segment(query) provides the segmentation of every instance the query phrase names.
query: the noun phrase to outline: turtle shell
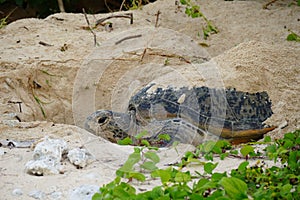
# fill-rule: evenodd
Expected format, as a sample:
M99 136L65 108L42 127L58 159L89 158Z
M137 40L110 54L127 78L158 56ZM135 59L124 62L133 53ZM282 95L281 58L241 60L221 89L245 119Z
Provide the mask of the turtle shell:
M129 104L128 111L136 113L136 119L138 123L145 124L155 120L162 120L172 118L182 118L200 128L208 131L225 138L240 137L247 137L252 134L258 134L259 137L266 132L274 129L274 127L266 128L264 121L272 115L273 113L271 108L272 104L266 91L262 92L250 93L237 90L233 88L210 88L205 86L188 88L188 87L175 88L170 86L166 88L159 87L155 84L151 84L143 88L130 99Z

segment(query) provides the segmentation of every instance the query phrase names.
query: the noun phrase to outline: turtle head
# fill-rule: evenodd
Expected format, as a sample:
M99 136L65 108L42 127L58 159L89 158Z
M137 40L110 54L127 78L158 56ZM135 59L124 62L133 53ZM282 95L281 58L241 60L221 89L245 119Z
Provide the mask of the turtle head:
M100 136L113 142L115 142L119 139L122 139L128 136L128 131L130 126L130 122L131 118L130 115L123 113L114 112L109 110L98 110L89 116L88 116L85 122L85 129L94 134Z

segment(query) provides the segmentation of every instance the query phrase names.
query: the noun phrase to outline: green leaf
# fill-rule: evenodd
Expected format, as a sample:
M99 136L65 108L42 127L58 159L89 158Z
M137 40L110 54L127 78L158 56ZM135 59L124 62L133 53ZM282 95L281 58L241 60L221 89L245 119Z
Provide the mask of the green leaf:
M123 176L124 174L124 172L129 172L133 170L133 166L140 161L141 158L140 153L136 152L135 152L131 154L130 153L129 157L122 167L117 170L117 175Z
M195 156L195 154L193 152L189 151L188 150L185 154L185 156L184 156L186 159L187 160L190 158L194 158Z
M221 179L220 183L223 187L225 190L226 194L233 199L243 199L247 198L247 188L248 190L247 184L243 181L237 178L233 177L225 177Z
M148 135L148 131L145 130L139 133L140 134L135 135L135 138L138 140L142 138L147 135Z
M220 159L223 160L230 154L228 153L224 153L220 154Z
M285 184L287 185L283 185L280 189L280 192L281 196L285 197L286 196L289 194L290 194L291 190L292 190L293 186L289 184Z
M300 36L295 33L291 31L291 32L287 37L287 41L293 41L300 42Z
M170 141L171 139L170 135L168 134L160 134L158 137L159 141L160 140Z
M187 8L186 7L185 14L188 14L186 15L191 16L192 12L191 9Z
M220 147L221 148L227 149L231 149L231 145L229 141L225 140L219 140L216 142L216 146Z
M100 193L96 193L92 196L92 200L102 200L103 198L101 194Z
M287 149L292 148L294 146L294 142L293 141L289 139L285 139L284 142L283 147Z
M208 160L213 161L213 153L211 152L207 153L204 155L204 157L207 161Z
M246 170L248 165L249 165L249 162L247 161L245 161L241 163L238 168L239 171L245 171Z
M131 172L128 174L128 178L132 178L136 179L140 181L145 181L146 179L145 175L141 174L143 173L135 172Z
M284 139L288 139L293 141L294 139L295 141L295 136L297 136L293 133L287 133L284 135Z
M150 150L156 150L156 151L160 149L158 147L148 146L150 147L146 147Z
M156 166L156 163L149 161L147 161L145 162L144 163L140 165L140 167L150 171L153 171L159 168Z
M164 184L170 180L171 178L171 168L166 168L168 169L160 169L156 170L151 173L151 177L156 178L154 177L158 177L160 178L162 183Z
M211 152L214 147L216 144L216 142L212 141L208 141L208 142L204 144L203 149L205 153Z
M230 153L234 155L238 155L238 150L231 150Z
M265 136L264 138L264 142L268 143L271 142L271 137L269 136Z
M221 154L222 152L222 148L216 145L213 147L213 152L217 154Z
M133 143L133 141L128 137L125 138L121 140L119 140L116 142L120 145L132 145Z
M200 179L196 184L195 183L194 190L195 192L199 192L199 191L203 192L208 189L215 188L217 187L217 183L215 182L213 182L205 178Z
M207 162L209 163L205 163L204 167L204 171L209 174L212 174L212 172L216 167L218 164L219 163L215 163Z
M187 182L191 180L191 176L189 172L184 172L178 171L175 176L175 181L178 182Z
M205 190L207 187L205 187L210 181L208 179L202 178L204 179L200 179L197 184L196 183L197 188L202 188L202 186Z
M142 149L138 147L134 147L134 153L139 153L143 150Z
M147 146L145 147L151 146L149 142L146 140L142 140L141 143L142 145Z
M182 5L186 5L187 3L187 1L185 0L180 0L180 2Z
M217 182L219 182L223 177L227 177L226 172L222 173L213 173L211 177L212 181Z
M132 194L132 192L133 192L131 188L133 187L128 184L123 182L121 184L116 187L113 191L113 195L116 197L117 197L121 198L120 197L124 199L128 199Z
M148 152L144 153L144 156L148 159L152 160L154 163L158 163L160 160L159 156L154 152L150 151L146 151Z
M296 171L300 169L300 163L298 162L298 158L296 158L300 155L297 156L298 153L299 155L299 151L297 152L298 151L293 151L291 152L290 153L288 159L288 164L291 169L292 170Z
M240 151L243 156L246 157L249 153L254 152L254 148L253 147L249 145L246 145L242 147Z

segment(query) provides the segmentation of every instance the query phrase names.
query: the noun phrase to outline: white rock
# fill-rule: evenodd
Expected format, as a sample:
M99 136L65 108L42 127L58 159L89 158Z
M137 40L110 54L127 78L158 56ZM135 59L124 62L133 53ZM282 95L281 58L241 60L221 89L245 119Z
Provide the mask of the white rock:
M67 156L70 162L74 165L82 168L86 166L94 160L93 156L86 150L84 149L76 148L69 151Z
M73 189L69 192L69 200L91 200L93 195L97 192L99 191L99 186L95 185L81 185L80 187Z
M60 139L51 139L47 137L43 141L37 144L34 150L34 160L36 160L41 159L41 158L50 156L55 158L60 161L63 153L66 153L67 149L67 144L64 140Z
M62 166L61 164L56 158L44 157L44 158L37 160L32 160L26 163L25 168L26 172L29 174L40 176L45 175L59 174L62 170Z
M26 172L30 174L37 175L42 176L40 175L44 175L59 174L62 169L61 161L63 152L64 153L66 153L67 149L67 145L65 141L61 139L55 139L45 138L45 140L44 141L37 144L34 150L33 160L30 161L26 163L25 168Z
M2 120L1 122L5 125L9 126L10 127L15 127L18 123L19 125L19 121L17 120Z
M34 190L32 191L27 195L35 199L45 199L45 195L46 197L45 193L39 190Z
M12 193L13 196L19 196L23 195L23 191L21 189L17 188L13 190Z
M0 156L4 155L5 154L5 150L2 148L0 148Z
M47 196L49 196L49 199L54 200L58 200L63 198L63 196L62 192L56 191L57 192L53 192Z

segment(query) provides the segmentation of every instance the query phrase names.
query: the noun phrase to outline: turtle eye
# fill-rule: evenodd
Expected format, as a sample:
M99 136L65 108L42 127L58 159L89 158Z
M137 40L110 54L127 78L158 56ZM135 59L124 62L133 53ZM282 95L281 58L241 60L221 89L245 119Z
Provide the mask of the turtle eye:
M104 116L105 117L102 117L98 119L98 123L101 124L107 121L108 117Z

